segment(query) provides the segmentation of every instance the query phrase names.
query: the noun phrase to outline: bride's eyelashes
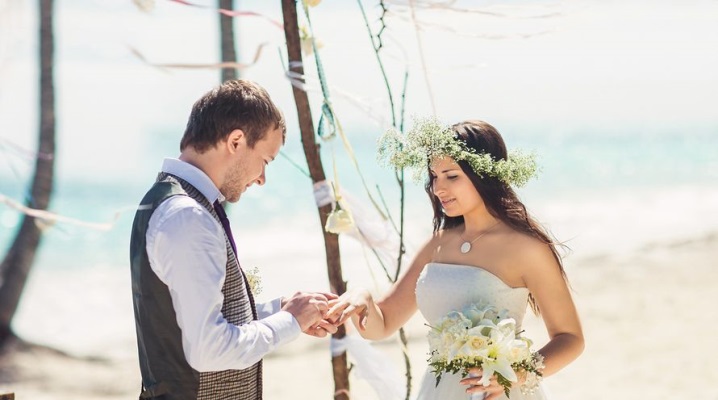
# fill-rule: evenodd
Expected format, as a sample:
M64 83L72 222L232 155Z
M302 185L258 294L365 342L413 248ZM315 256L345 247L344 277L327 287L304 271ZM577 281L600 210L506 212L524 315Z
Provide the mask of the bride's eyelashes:
M445 177L449 180L454 180L458 178L460 176L456 175L448 175ZM437 176L435 175L430 175L430 181L432 182L436 180L437 178Z

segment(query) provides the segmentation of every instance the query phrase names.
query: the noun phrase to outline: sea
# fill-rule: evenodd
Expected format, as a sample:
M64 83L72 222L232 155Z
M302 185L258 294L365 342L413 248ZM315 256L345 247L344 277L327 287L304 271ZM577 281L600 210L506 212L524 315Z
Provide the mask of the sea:
M407 128L415 116L435 115L447 123L481 118L499 128L509 148L536 152L541 174L517 192L531 213L567 246L567 272L588 258L617 257L718 233L718 121L714 107L718 99L718 74L716 2L660 2L644 14L637 12L648 3L606 4L588 1L545 7L539 2L510 2L514 8L499 8L513 28L489 38L491 17L465 11L466 2L456 2L456 10L418 9L423 26L418 35L406 6L399 2L390 9L384 59L394 102L394 118L400 121L404 72L408 73L404 119ZM75 354L125 358L136 356L129 278L129 237L134 211L166 157L175 157L191 104L220 80L217 70L206 66L217 59L216 11L212 2L197 2L202 8L157 1L153 10L146 13L127 1L81 0L56 4L57 167L50 211L72 220L48 225L12 327L21 337ZM240 54L246 65L239 73L264 85L283 110L288 124L287 139L279 158L268 166L266 186L251 188L228 210L243 267L257 267L262 278L262 300L303 290L328 290L322 232L299 132L290 83L282 71L282 32L271 21L281 21L281 9L258 1L242 1L241 8L264 16L237 18ZM330 97L348 141L317 138L326 175L376 216L370 197L378 201L381 211L399 223L400 193L394 172L376 162L376 140L392 123L391 105L358 6L325 2L310 11ZM35 7L11 1L0 9L0 194L23 204L27 201L35 156L37 108ZM406 177L404 201L405 241L409 257L431 235L431 209L424 188ZM343 272L350 286L368 285L381 292L388 284L370 251L350 237L341 237ZM0 257L8 250L23 216L15 207L0 203ZM315 59L305 59L315 126L319 119L322 100ZM376 30L380 9L367 3L371 27ZM470 23L477 18L488 18L487 28ZM176 68L157 64L193 64L194 68ZM614 29L607 33L604 23L610 15Z

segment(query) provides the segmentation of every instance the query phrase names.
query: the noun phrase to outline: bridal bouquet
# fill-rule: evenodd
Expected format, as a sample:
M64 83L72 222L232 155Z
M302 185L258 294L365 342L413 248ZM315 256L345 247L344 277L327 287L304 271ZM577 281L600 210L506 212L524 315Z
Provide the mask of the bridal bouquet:
M481 368L484 372L480 383L488 387L492 375L496 375L499 384L503 386L505 394L508 398L512 384L519 381L518 375L523 375L525 379L521 389L524 394L532 393L538 385L542 374L543 358L539 353L530 351L532 341L516 334L516 320L508 317L505 311L500 312L493 306L480 303L471 305L460 311L452 311L440 320L436 326L432 326L428 336L431 351L429 361L435 375L437 386L440 381L442 373L447 372L454 374L460 372L465 378L471 368Z

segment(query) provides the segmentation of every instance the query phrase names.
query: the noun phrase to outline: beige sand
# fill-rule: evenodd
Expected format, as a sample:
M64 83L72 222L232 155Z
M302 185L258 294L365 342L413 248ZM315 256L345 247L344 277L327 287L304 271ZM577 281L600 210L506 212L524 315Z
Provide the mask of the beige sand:
M680 243L656 244L629 255L580 260L569 257L567 267L584 326L587 347L580 359L558 374L545 380L553 399L718 399L718 368L711 363L718 354L714 342L713 328L718 321L718 234ZM139 377L135 359L106 361L74 359L45 348L16 346L14 351L0 358L0 394L3 390L15 392L17 400L108 399L135 399L139 388ZM304 337L265 359L266 399L331 399L333 390L329 359L328 341ZM416 387L424 369L426 347L422 321L416 316L408 325L410 351ZM380 350L387 354L399 368L404 368L395 339L377 344ZM353 399L373 399L377 396L366 383L352 379ZM529 334L540 344L546 338L539 321L531 318L525 323Z

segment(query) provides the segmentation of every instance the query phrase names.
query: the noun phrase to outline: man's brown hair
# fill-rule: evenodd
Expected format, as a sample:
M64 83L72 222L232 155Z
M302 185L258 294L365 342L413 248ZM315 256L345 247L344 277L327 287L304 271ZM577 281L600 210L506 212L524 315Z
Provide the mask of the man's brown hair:
M197 152L202 153L215 145L230 134L233 130L239 129L244 132L249 147L253 148L258 141L262 140L270 129L281 129L283 134L283 141L286 135L286 127L283 115L279 109L272 101L266 90L254 82L243 80L230 80L211 90L196 101L192 108L183 137L180 144L180 151L191 145Z

